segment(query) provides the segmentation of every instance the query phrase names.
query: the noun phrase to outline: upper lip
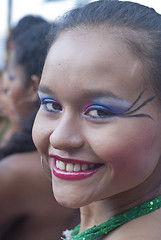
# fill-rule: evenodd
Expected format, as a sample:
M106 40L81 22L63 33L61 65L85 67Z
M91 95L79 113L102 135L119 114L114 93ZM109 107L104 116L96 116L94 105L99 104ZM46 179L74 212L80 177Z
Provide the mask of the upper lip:
M50 157L56 159L54 160L59 160L66 163L71 163L75 164L73 163L87 164L101 164L103 163L99 163L91 162L83 160L71 158L67 158L61 157L57 155L53 154L49 154Z

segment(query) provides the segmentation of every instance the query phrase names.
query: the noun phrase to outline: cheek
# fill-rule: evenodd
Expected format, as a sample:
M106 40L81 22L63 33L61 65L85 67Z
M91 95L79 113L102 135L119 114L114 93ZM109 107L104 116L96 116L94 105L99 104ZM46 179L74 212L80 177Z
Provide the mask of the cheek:
M34 143L36 147L42 156L43 155L48 155L48 150L49 136L47 124L44 124L45 120L43 117L40 112L38 112L36 117L34 123L32 131L32 135Z
M133 127L126 125L125 127L121 126L114 128L112 127L104 129L93 135L91 143L92 148L95 153L102 161L106 163L110 170L112 175L131 177L131 175L136 176L141 178L144 171L145 178L152 172L156 165L160 155L156 156L156 145L157 141L156 128L150 125L151 126L145 125L138 126Z
M16 106L20 100L21 102L24 97L25 91L24 93L23 89L18 86L15 86L11 88L10 93L10 97L12 101L13 101Z

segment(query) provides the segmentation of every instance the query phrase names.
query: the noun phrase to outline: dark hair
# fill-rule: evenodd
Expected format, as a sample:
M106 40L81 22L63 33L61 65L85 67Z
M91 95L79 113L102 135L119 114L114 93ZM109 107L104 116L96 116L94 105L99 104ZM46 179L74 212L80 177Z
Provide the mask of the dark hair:
M15 26L11 32L10 39L14 41L25 31L31 27L35 25L40 24L46 23L46 20L44 19L40 16L30 15L26 15L26 16L19 20L18 24Z
M38 16L35 16L29 15L20 20L18 24L14 29L11 35L10 39L14 42L15 60L17 65L19 65L23 66L24 70L25 77L24 80L25 80L24 85L26 86L29 84L30 76L34 74L40 76L41 76L42 71L47 52L48 47L48 43L47 36L51 25L49 22Z
M59 19L59 27L56 38L54 38L54 42L58 38L61 33L65 31L77 29L81 27L96 26L102 26L108 29L116 30L114 34L121 38L125 42L126 42L131 52L141 60L143 64L143 78L151 84L152 90L153 88L160 99L161 97L161 31L161 15L157 13L154 9L141 5L137 3L124 1L101 0L94 2L90 3L81 8L77 8L70 11L66 13L63 17ZM51 38L50 45L53 41L52 36L52 28L51 30Z
M24 70L25 78L25 82L23 82L24 86L28 86L30 83L30 75L35 74L41 76L42 71L47 52L48 48L48 42L47 37L51 24L42 18L30 15L23 18L14 29L9 39L14 42L14 47L16 55L16 64L23 66ZM7 156L16 153L28 152L36 150L35 146L32 139L32 128L35 117L37 112L40 105L40 100L39 102L38 98L34 105L34 110L29 113L25 120L22 124L20 132L15 132L11 137L11 138L4 147L0 148L0 160Z
M15 132L9 140L5 146L0 149L0 160L1 160L9 155L17 153L29 152L37 150L33 142L32 137L32 128L33 124L37 111L37 109L34 109L28 116L23 124L23 126L20 132Z

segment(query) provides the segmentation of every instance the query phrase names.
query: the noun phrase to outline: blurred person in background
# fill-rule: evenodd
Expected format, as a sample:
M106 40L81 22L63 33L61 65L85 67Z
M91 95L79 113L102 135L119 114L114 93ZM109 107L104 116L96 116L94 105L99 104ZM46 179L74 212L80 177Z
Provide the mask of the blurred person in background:
M4 83L9 80L8 79L8 78L6 70L4 69L2 72L1 76L0 91L0 121L1 125L0 138L0 148L4 146L14 133L18 131L19 127L19 126L16 121L11 121L11 115L12 109L9 102L10 102L10 99L6 97L6 94L4 88L1 86L3 85L2 82ZM0 155L2 152L3 151L0 151Z
M8 134L5 133L8 131L10 124L9 118L6 116L3 105L3 101L2 86L2 72L0 72L0 145L3 139L4 141L4 136Z
M77 211L65 208L58 205L53 196L50 182L46 177L41 167L39 155L32 140L31 132L34 119L40 104L37 93L37 87L39 83L45 58L47 53L48 43L46 38L51 24L39 17L33 16L25 16L18 24L15 28L11 36L12 48L10 48L9 56L7 66L2 79L3 102L11 122L11 126L14 126L15 131L0 149L0 214L0 240L49 240L60 239L63 229L69 226L75 225L75 219L77 215Z
M40 70L42 67L44 59L47 49L47 42L45 38L46 35L50 26L47 21L42 18L38 16L30 16L30 15L21 19L16 27L12 31L12 32L7 40L7 65L2 74L2 82L3 86L2 93L3 103L5 110L11 121L10 130L10 134L7 133L7 137L5 136L0 146L4 146L14 132L18 132L18 130L22 131L21 130L22 125L25 118L31 110L31 109L35 109L35 104L37 104L33 98L33 96L29 96L25 89L29 89L27 85L32 83L35 81L39 81L41 74ZM43 39L39 40L41 33L41 24L43 30L42 35L44 34ZM44 24L48 24L46 27ZM41 44L43 44L41 49ZM42 51L40 54L40 49ZM39 28L36 27L39 26ZM35 55L35 57L32 56Z

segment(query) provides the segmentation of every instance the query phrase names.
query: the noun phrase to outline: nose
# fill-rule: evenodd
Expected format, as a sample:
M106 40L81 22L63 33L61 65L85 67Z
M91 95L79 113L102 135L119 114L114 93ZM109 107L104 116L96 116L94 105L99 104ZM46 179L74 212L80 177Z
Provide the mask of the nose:
M82 135L81 126L81 121L79 120L75 117L68 117L64 116L59 120L57 125L53 131L50 136L50 143L53 148L61 150L66 150L80 148L84 143Z

